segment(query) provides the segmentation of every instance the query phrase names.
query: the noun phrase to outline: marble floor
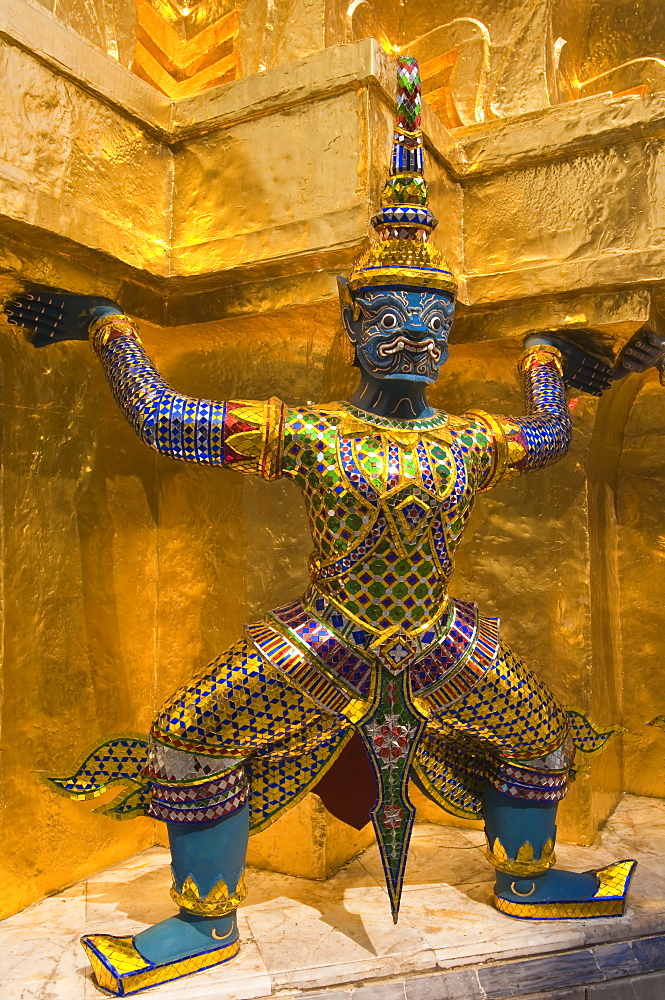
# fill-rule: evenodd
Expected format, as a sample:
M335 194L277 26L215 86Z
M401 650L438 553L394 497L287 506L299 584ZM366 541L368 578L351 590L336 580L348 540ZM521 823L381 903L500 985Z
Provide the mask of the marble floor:
M185 984L162 986L154 996L160 1000L240 1000L319 989L345 983L366 983L391 977L565 951L599 943L620 941L665 931L665 801L625 796L595 847L558 846L560 866L582 871L630 856L640 861L631 891L629 911L623 918L564 922L519 922L490 908L491 872L484 857L482 833L423 824L415 827L399 924L392 925L377 848L371 847L325 883L254 870L249 873L250 894L239 915L243 946L237 959L229 965L195 976ZM156 847L45 900L0 923L0 1000L87 1000L101 996L92 983L78 939L81 931L130 934L174 912L168 893L170 879L167 852Z

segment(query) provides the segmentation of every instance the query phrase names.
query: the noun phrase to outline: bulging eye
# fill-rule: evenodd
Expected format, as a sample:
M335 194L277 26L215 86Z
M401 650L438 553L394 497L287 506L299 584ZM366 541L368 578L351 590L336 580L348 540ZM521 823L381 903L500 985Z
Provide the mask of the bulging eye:
M429 325L431 329L435 332L439 332L443 325L441 317L435 315L430 321Z
M394 313L388 312L381 317L380 324L383 328L388 330L396 328L398 325L398 318Z

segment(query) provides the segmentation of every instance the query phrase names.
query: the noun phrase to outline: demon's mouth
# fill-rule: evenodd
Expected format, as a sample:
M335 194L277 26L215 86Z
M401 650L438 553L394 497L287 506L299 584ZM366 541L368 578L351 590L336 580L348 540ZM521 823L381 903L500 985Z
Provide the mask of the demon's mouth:
M412 340L404 335L400 335L385 343L381 344L378 348L377 353L380 358L384 359L390 356L401 352L405 352L416 355L426 352L430 355L429 359L434 365L438 364L441 358L441 349L431 337L423 340Z

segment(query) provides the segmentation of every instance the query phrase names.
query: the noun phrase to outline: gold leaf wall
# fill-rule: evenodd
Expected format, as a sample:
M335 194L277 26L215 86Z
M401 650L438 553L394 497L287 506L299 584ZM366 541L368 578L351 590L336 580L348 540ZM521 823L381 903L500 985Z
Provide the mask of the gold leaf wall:
M450 128L520 114L602 92L643 91L665 77L665 14L659 0L450 0L401 0L217 0L37 0L72 29L171 98L183 98L224 82L308 56L329 46L373 36L389 51L406 51L421 59L424 87L433 109Z
M335 279L363 248L388 159L395 67L385 50L412 41L430 70L433 110L425 108L428 172L439 240L461 281L454 347L435 401L455 411L477 404L506 413L522 407L514 366L525 331L557 325L595 327L598 348L610 357L646 318L659 298L665 262L662 209L665 90L658 72L658 18L627 47L617 35L602 60L603 4L589 6L577 21L565 4L452 4L445 7L418 4L344 7L276 4L268 21L258 1L238 6L234 80L175 96L129 70L139 36L135 8L111 3L42 7L24 0L5 0L0 10L0 277L2 297L32 280L116 298L141 322L148 348L170 381L186 392L220 397L280 395L289 402L344 397L354 377L338 357ZM50 794L35 772L66 768L85 746L113 730L145 731L156 706L174 687L239 634L242 624L301 590L306 577L307 535L300 501L293 489L161 460L138 443L115 409L91 353L80 343L37 352L5 322L0 324L2 381L1 581L5 612L2 646L2 908L6 913L155 841L152 823L116 824ZM599 402L581 398L574 411L577 434L573 451L561 465L500 489L479 504L460 555L455 593L477 597L486 613L500 614L505 634L563 698L606 722L623 721L629 733L578 779L562 811L562 831L580 842L590 841L623 790L663 796L664 734L643 724L665 710L658 640L663 579L659 385L630 379ZM310 874L321 875L343 857L324 833L335 829L313 799L253 849L258 863L295 869L292 848L314 819L317 840L298 848ZM191 27L176 0L151 7L182 45L192 44L237 8L197 3ZM584 83L615 72L617 85L578 100ZM344 849L351 853L364 841L345 832ZM370 32L384 43L351 40ZM526 87L525 64L538 86Z

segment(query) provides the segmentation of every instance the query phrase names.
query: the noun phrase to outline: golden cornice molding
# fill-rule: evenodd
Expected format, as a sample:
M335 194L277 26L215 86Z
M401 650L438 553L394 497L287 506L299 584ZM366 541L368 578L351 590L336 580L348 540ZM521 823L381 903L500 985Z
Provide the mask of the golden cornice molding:
M252 313L334 297L334 273L347 268L368 239L368 223L384 174L391 124L394 77L392 61L372 38L330 48L303 59L178 100L168 99L68 29L31 0L5 0L0 7L0 41L6 68L0 116L7 151L0 163L0 269L68 287L124 296L137 314L166 324ZM428 108L423 109L429 176L440 226L436 234L460 280L460 301L480 310L540 299L659 284L665 263L665 208L661 189L664 170L665 93L599 95L512 118L448 131Z
M551 107L532 113L455 130L453 134L456 142L460 177L476 177L480 175L579 154L605 146L665 135L665 91L621 96L606 93Z
M172 102L120 64L67 27L42 6L29 0L3 0L0 4L0 40L19 47L58 74L72 81L125 114L139 120L144 127L168 134L170 123Z
M4 0L0 7L0 38L24 49L27 53L127 115L136 118L146 129L154 129L165 142L174 143L185 135L223 127L331 93L365 84L381 89L387 98L393 95L392 62L375 39L368 39L324 50L306 58L178 100L169 99L61 23L43 7L28 0ZM457 180L558 156L571 155L608 143L662 135L665 130L665 91L623 96L601 94L506 119L500 119L449 131L426 106L423 125L433 147Z

